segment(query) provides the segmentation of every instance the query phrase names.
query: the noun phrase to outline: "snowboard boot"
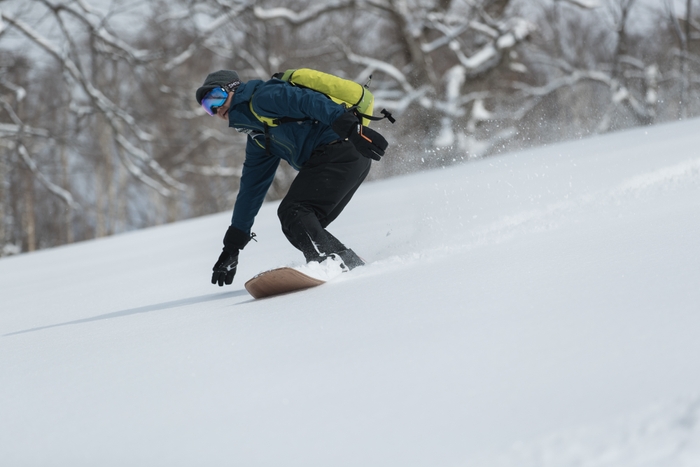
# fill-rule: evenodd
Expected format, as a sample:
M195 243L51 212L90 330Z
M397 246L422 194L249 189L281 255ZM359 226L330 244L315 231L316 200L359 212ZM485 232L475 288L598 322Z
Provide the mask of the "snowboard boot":
M307 264L313 263L317 263L331 269L343 272L347 272L359 266L363 266L366 263L350 249L346 249L335 253L331 253L325 256L319 256L307 259Z
M340 258L348 269L351 270L357 267L365 265L365 263L352 249L347 249L334 253Z

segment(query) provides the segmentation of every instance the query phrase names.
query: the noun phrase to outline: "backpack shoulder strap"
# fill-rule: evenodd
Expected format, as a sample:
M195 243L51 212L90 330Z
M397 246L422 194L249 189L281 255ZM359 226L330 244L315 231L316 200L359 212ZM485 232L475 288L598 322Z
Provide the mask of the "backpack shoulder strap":
M250 98L249 103L249 109L254 116L261 122L269 127L275 127L281 124L295 122L307 121L312 119L306 118L300 118L284 117L267 117L259 114L254 110L252 102L254 97L254 93ZM275 74L272 78L273 80L284 81L285 84L292 85L287 80L282 80Z
M253 115L267 127L273 127L277 126L281 123L278 118L265 117L259 114L254 110L252 102L252 95L249 104L249 109Z

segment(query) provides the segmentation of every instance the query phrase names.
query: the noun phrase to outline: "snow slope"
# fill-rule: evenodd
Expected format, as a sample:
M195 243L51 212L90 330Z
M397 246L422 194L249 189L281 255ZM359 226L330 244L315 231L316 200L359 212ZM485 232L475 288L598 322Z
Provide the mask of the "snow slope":
M316 289L256 302L243 290L243 281L263 269L300 262L301 256L286 243L276 223L275 204L264 205L254 229L260 241L247 246L233 287L219 288L207 283L230 213L0 260L0 466L181 466L204 465L279 466L700 466L700 245L700 120L693 120L500 156L446 169L366 184L331 230L372 263Z

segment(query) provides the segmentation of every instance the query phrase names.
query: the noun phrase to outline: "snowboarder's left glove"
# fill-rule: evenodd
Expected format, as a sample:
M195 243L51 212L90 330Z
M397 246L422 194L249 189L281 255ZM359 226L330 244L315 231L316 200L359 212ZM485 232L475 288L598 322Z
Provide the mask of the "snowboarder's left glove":
M242 250L255 235L256 234L248 234L241 230L233 226L229 226L223 240L224 248L223 246L224 251L235 252L237 255L239 250Z
M332 129L343 139L347 138L363 156L379 161L385 153L388 143L384 137L379 133L367 127L361 125L361 117L352 109L350 109L335 120L332 125Z
M212 281L211 279L212 284L218 284L220 286L232 284L237 268L238 260L238 250L231 252L224 250L215 264L213 268Z
M211 282L220 286L231 284L236 272L238 261L239 251L245 247L254 234L248 234L241 230L230 225L226 233L223 241L224 245L222 253L213 268L212 278Z

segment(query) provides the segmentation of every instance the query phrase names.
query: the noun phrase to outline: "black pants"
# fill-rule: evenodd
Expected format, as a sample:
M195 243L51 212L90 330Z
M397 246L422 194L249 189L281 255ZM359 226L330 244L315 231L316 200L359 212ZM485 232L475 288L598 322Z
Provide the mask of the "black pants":
M338 217L368 174L371 164L371 160L361 155L349 141L342 141L320 147L314 151L311 157L299 172L277 210L283 231L290 243L303 253L307 261L317 260L331 253L343 251L348 248L326 230L327 226Z

